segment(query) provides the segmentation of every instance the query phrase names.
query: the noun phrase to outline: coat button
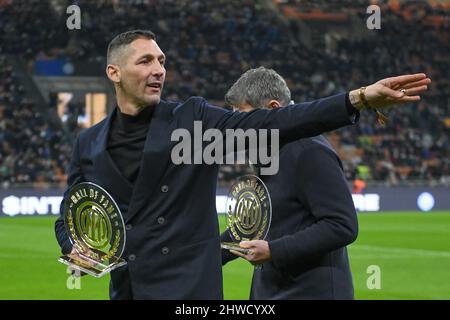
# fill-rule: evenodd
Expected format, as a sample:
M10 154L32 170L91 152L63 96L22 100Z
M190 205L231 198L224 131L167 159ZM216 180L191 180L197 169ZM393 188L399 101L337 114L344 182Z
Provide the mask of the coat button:
M165 255L169 253L170 249L169 251L169 248L165 247L163 247L161 251L163 255L164 254Z
M129 230L128 231L132 229L132 225L131 224L127 224L125 228L127 229L125 230Z
M159 225L160 223L160 225L164 224L165 220L165 218L163 217L158 217L157 221Z
M164 193L168 192L169 188L167 185L163 185L161 188L161 191Z
M136 257L134 254L130 254L128 258L129 258L129 261L133 261L137 258Z

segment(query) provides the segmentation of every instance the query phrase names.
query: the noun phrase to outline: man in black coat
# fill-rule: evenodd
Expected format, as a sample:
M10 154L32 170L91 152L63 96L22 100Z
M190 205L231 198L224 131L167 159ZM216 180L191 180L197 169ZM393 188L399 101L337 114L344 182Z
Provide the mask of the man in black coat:
M160 99L165 79L165 56L157 44L153 33L139 29L119 34L108 46L106 74L114 84L116 92L117 108L100 123L80 133L75 143L68 177L68 190L76 184L85 181L96 183L110 193L120 207L126 226L126 244L124 255L128 265L111 272L110 295L111 299L222 299L221 255L218 225L215 206L215 191L218 169L218 165L175 165L170 152L176 143L171 138L175 129L184 129L194 133L194 121L201 121L204 130L215 127L223 132L229 128L256 128L279 129L280 139L299 138L315 135L354 123L360 110L366 108L356 90L320 100L271 111L261 109L251 113L233 112L209 105L203 98L193 97L182 103L168 102ZM386 82L368 86L364 93L367 101L378 108L398 102L405 102L415 98L390 88L395 84ZM78 254L68 238L62 216L55 223L56 237L64 253ZM413 83L425 79L425 75L404 76L402 84Z
M240 242L240 246L251 250L246 254L234 251L222 250L222 263L225 264L239 256L256 265L253 275L250 299L353 299L354 295L351 272L346 247L356 239L358 232L357 216L349 188L344 175L341 160L326 139L321 136L299 139L281 146L279 154L279 172L274 175L261 175L260 177L267 187L272 203L272 222L266 239ZM242 112L250 112L257 109L276 109L289 104L291 100L291 93L283 78L273 70L262 67L245 72L234 84L225 97L226 103L231 107ZM234 241L227 229L221 236L221 240L225 242Z

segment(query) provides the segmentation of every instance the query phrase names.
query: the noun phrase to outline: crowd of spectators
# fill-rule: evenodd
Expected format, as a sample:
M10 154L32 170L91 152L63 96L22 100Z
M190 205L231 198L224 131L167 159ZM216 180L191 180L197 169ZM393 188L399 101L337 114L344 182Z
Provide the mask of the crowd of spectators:
M27 96L25 91L18 81L12 67L6 63L6 57L0 54L0 187L7 188L15 184L31 186L41 186L50 183L64 183L66 179L64 169L68 163L71 146L64 136L62 129L50 125L45 116Z
M300 12L307 13L313 12L334 13L340 13L345 12L358 13L365 12L367 7L370 5L378 5L384 9L388 7L395 10L401 10L403 11L410 10L426 14L427 15L435 14L440 15L448 15L448 8L450 8L450 3L446 1L433 0L429 1L423 0L272 0L282 8L289 7L294 8Z
M342 157L348 179L360 178L393 184L420 179L448 183L449 175L449 125L444 121L449 115L450 103L448 23L437 25L422 23L422 16L403 17L400 10L383 7L382 29L363 39L336 36L330 47L320 48L308 47L300 41L302 29L294 27L295 23L283 16L279 6L270 6L271 1L233 0L200 1L196 0L173 0L51 1L19 1L0 3L0 26L5 31L0 36L0 54L17 54L30 63L37 59L60 58L98 63L99 69L104 69L106 46L113 36L125 30L140 28L150 29L156 33L158 42L167 57L167 75L164 98L174 100L183 100L192 95L202 96L219 104L227 90L240 75L249 68L263 65L274 69L286 78L296 102L306 101L359 87L384 77L407 72L425 72L435 80L422 102L388 111L389 120L385 127L376 126L374 116L364 116L358 126L338 130L328 136ZM48 127L20 89L20 85L13 85L13 70L2 64L1 74L11 74L0 79L1 98L0 103L0 166L2 181L17 182L38 180L52 182L64 180L64 171L69 159L70 143L64 144L63 130ZM65 7L74 3L80 6L82 15L82 30L67 30ZM321 8L325 11L340 11L339 6L332 1L289 1L281 2L301 6L308 10L308 5ZM347 8L354 9L362 19L368 1L349 1ZM222 179L231 180L235 175L231 168L223 168ZM3 93L15 96L16 101L4 102ZM10 135L2 129L9 121Z

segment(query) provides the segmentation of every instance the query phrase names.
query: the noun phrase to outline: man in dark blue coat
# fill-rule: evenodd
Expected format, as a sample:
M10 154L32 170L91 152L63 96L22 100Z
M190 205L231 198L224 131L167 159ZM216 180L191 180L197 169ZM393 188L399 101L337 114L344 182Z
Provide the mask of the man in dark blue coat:
M241 247L250 249L248 255L233 251L222 250L223 264L240 256L256 265L253 275L250 299L353 299L353 286L346 246L356 239L358 228L357 218L351 195L342 170L342 164L337 154L322 135L298 140L282 145L279 154L279 170L276 175L260 175L268 189L272 203L272 221L266 240L241 241ZM274 109L288 105L291 100L291 93L283 78L273 70L261 67L246 72L239 78L226 95L227 104L242 112L248 112L260 108ZM227 230L221 236L222 241L227 242L233 241Z
M367 87L360 95L357 90L316 101L274 110L259 110L249 113L233 112L209 105L203 98L193 97L182 103L167 102L160 99L165 79L165 56L156 43L154 34L148 31L136 30L120 34L112 40L108 47L106 74L115 86L117 106L109 116L98 124L80 133L74 145L73 156L69 171L68 190L79 182L88 181L98 184L108 191L119 205L126 225L127 237L124 257L128 262L126 266L111 272L110 295L111 299L222 299L221 255L218 225L215 206L215 193L218 165L175 165L170 156L175 142L171 141L171 134L176 129L185 129L193 133L194 121L201 121L204 129L214 128L224 131L229 128L279 129L280 139L297 139L318 134L354 123L361 109L367 108L366 102L372 103L371 107L382 107L399 102L405 102L415 98L392 88L398 84L412 84L425 79L425 75L405 76L395 82L389 82L389 78ZM55 222L56 237L64 253L77 253L70 241L64 227L63 216ZM360 100L364 96L367 101Z

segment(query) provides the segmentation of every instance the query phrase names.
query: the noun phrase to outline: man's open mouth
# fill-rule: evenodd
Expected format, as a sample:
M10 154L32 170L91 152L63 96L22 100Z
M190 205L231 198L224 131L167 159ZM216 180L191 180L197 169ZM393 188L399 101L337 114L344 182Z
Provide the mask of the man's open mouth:
M148 86L146 87L149 87L157 89L161 89L162 85L161 83L151 83L146 85Z

